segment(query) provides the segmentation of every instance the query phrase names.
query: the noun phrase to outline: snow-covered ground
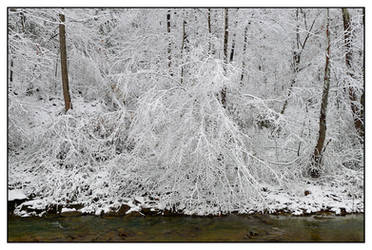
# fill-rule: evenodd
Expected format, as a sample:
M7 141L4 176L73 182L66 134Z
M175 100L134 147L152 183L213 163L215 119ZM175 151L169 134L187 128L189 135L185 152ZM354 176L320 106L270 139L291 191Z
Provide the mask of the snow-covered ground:
M234 212L246 214L266 213L273 214L279 214L283 213L295 215L302 215L313 214L319 212L331 212L337 215L351 213L364 213L363 188L356 192L351 192L347 190L351 186L336 187L329 185L317 185L310 182L301 184L298 182L296 186L302 186L301 188L297 188L295 192L271 187L265 187L261 193L264 199L260 206L254 206L242 212L241 208L230 212ZM59 204L62 208L59 213L63 213L77 211L83 214L92 214L99 215L113 213L117 212L123 204L129 207L124 214L129 214L136 212L141 215L145 215L147 211L151 210L153 214L163 215L167 211L189 215L198 215L202 216L211 215L220 215L221 213L206 210L192 211L186 209L182 210L179 206L174 212L164 201L151 197L129 197L123 198L121 203L115 203L108 201L105 203L101 201L94 203L85 200L87 205L79 209L68 208L77 204ZM15 210L15 215L23 217L36 216L42 216L46 214L45 212L53 203L47 196L46 198L27 201L17 206ZM9 200L16 199L27 198L22 190L9 190Z

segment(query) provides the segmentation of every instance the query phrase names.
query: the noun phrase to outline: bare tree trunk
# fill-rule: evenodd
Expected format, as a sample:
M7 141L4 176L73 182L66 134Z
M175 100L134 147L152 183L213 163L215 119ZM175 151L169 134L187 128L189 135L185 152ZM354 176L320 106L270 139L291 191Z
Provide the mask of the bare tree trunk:
M229 33L228 26L228 8L225 8L225 15L224 32L224 48L223 46L224 52L224 62L226 66L228 62L228 37Z
M10 63L10 70L9 81L12 82L13 82L13 61L11 58Z
M297 53L299 52L294 51L293 54L292 62L293 72L292 72L293 74L290 85L289 90L288 88L287 98L286 98L280 113L283 115L287 107L289 98L290 98L292 91L293 88L296 82L296 77L299 71L299 67L300 59L301 59L300 54Z
M67 56L66 45L65 24L65 17L63 14L59 14L60 19L61 23L59 25L59 36L60 46L61 66L61 71L62 81L63 91L65 106L65 112L72 108L71 100L69 90L69 84L67 66Z
M183 20L182 35L182 39L181 54L182 62L183 64L185 60L184 60L186 49L187 51L187 45L188 41L187 38L186 27L187 23L185 19ZM184 80L184 66L182 66L181 69L181 78L180 80L182 84Z
M358 102L357 96L353 88L349 86L348 91L351 107L353 115L355 129L356 129L360 137L360 140L363 144L364 138L364 100L362 100L364 97L364 92L361 98L361 108L360 110L357 104ZM343 21L344 29L344 37L346 50L345 59L347 69L347 73L351 78L355 78L352 72L352 53L351 44L352 40L351 33L351 29L350 16L348 11L346 8L342 8Z
M238 8L236 11L235 23L234 28L235 28L235 32L233 33L232 44L230 55L230 62L234 61L233 60L235 49L235 42L236 34L236 30L238 23Z
M244 35L243 53L242 66L242 70L240 80L240 85L244 84L243 83L243 81L245 70L245 58L244 58L246 54L247 44L247 38L248 28L248 24L245 28Z
M58 50L56 61L55 68L55 72L54 77L55 75L54 82L54 92L56 96L57 94L57 85L58 79L57 81L58 69L58 54L60 53Z
M229 34L228 27L228 10L229 9L225 8L225 15L224 34L224 69L226 74L226 67L228 63L228 32ZM222 87L224 88L221 91L221 103L225 109L226 107L226 87Z
M25 27L26 17L23 12L20 12L21 21L22 27L22 32L25 33Z
M322 155L324 150L323 148L326 135L326 119L328 100L328 96L330 84L330 71L329 67L330 47L329 21L329 9L327 9L327 14L326 35L327 39L326 60L325 65L324 82L321 106L319 124L319 131L317 144L314 151L312 158L312 166L309 172L312 178L316 178L320 176L320 169L322 161Z
M208 36L209 34L208 41L208 53L211 53L211 10L209 7L207 10L207 18L208 22L207 20L208 26Z
M168 10L167 17L167 30L169 42L168 43L168 65L169 71L171 76L173 76L173 74L171 68L171 44L172 46L170 34L171 30L170 27L171 29L170 17L171 19L171 10Z

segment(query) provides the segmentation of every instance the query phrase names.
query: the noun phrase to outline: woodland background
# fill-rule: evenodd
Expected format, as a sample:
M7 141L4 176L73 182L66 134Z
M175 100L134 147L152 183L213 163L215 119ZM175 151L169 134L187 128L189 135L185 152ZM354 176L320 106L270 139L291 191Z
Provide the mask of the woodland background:
M363 212L364 145L364 10L360 8L340 9L310 8L229 8L121 9L109 8L72 9L8 8L8 190L20 190L35 201L34 206L45 207L51 204L67 205L73 203L83 204L85 213L100 213L136 201L145 206L191 214L217 214L233 212L248 213L260 211L287 211L298 214L324 210L355 212Z

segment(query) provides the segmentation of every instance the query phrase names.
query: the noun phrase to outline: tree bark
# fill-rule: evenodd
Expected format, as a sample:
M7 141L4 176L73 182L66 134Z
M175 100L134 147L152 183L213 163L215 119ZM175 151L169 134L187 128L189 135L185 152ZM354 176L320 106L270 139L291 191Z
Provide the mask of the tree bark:
M310 169L309 174L310 172L311 177L316 178L320 176L320 171L322 160L323 148L326 135L326 119L328 100L328 96L330 84L330 71L329 67L330 47L329 21L329 9L327 9L327 13L326 36L327 40L326 59L325 66L324 81L322 99L320 114L319 125L319 130L317 144L314 151L312 158L312 165L313 165Z
M207 10L207 15L208 31L208 36L209 34L208 41L208 53L211 53L211 10L209 7Z
M224 34L224 70L226 74L226 67L228 63L228 37L229 33L228 28L228 10L229 9L225 8L225 15ZM226 107L226 87L222 87L224 88L221 91L221 103L225 109Z
M168 55L168 65L169 71L171 76L173 76L173 73L171 69L171 44L172 46L170 34L171 30L171 21L170 23L171 15L171 10L168 10L167 17L167 26L168 40L169 38L168 45L168 51L167 49Z
M362 105L360 109L357 104L358 103L358 99L353 87L349 86L348 91L354 123L355 128L359 134L361 143L363 143L364 139L364 100L362 100L364 97L364 92L361 98L360 104ZM342 8L343 21L344 29L344 36L346 51L345 57L345 61L347 69L347 73L351 79L355 77L352 72L352 54L351 41L352 43L351 29L350 14L346 8Z
M244 84L243 83L243 81L245 70L245 58L244 58L246 54L247 44L247 38L248 28L248 24L245 28L244 35L243 53L242 66L242 70L240 80L240 85Z
M238 23L238 8L236 11L235 23L234 28L235 30L233 34L232 43L230 55L230 62L232 62L234 57L235 47L236 30Z
M25 33L25 29L26 17L23 12L20 12L21 22L22 28L22 32Z
M301 56L298 52L299 51L295 51L293 52L292 63L292 68L293 74L288 92L287 97L284 103L280 113L283 115L287 107L289 98L290 98L292 91L293 88L296 82L296 78L299 71L299 67Z
M69 90L68 70L67 69L67 57L66 44L65 23L65 17L63 14L59 14L60 19L59 30L60 51L61 61L61 69L62 83L63 91L65 106L65 112L72 108L71 100Z
M187 51L187 42L188 44L186 29L187 22L184 18L183 22L182 33L182 39L181 54L182 62L183 64L185 60L184 60L186 49ZM180 78L181 84L182 84L184 80L184 66L182 66L181 69L181 80Z
M9 81L12 82L13 82L13 61L11 58L10 63L10 70Z

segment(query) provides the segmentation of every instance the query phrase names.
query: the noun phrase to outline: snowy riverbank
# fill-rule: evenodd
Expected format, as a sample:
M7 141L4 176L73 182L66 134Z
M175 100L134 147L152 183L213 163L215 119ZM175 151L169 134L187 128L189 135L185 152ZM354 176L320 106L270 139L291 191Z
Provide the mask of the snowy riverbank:
M213 212L201 209L198 211L189 211L180 207L171 208L156 197L143 197L123 198L116 201L106 203L101 201L81 203L73 203L57 204L47 198L29 199L22 190L9 190L8 195L8 205L13 207L8 207L8 211L13 212L15 216L25 217L36 216L40 217L53 215L70 216L75 216L86 215L123 216L127 215L134 216L161 215L175 215L179 214L203 216L229 214L225 212ZM321 185L317 186L309 181L292 192L285 192L284 190L267 187L262 188L261 196L265 199L261 206L256 206L248 209L244 212L241 210L231 211L228 213L251 214L288 214L298 216L329 212L339 215L343 215L353 213L364 213L363 190L353 195L347 190L345 186L340 187Z

